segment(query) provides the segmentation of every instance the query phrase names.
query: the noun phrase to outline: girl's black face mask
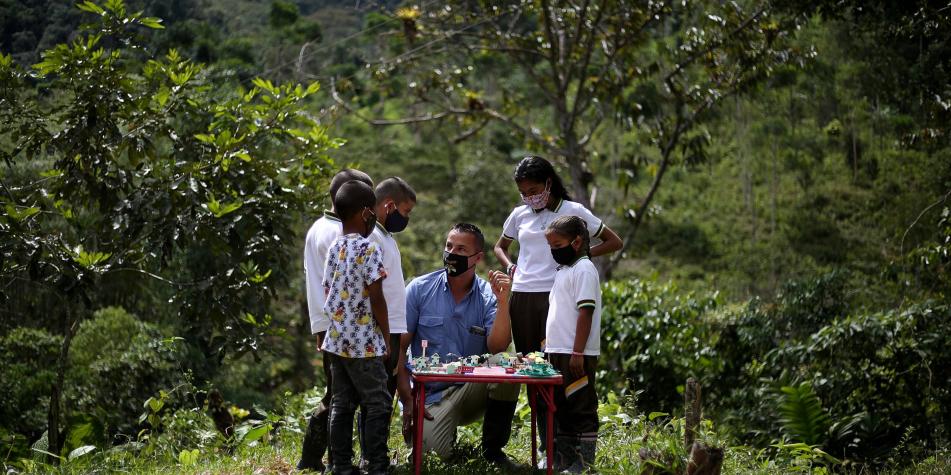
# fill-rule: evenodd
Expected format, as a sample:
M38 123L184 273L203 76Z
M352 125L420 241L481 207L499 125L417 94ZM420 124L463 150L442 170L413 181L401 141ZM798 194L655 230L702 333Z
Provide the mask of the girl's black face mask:
M572 245L572 242L567 245L560 248L552 248L551 251L552 256L556 263L560 265L570 265L577 259L577 252Z
M459 254L455 254L444 250L443 257L444 266L449 277L458 277L473 267L468 265L468 259L474 255L467 256Z

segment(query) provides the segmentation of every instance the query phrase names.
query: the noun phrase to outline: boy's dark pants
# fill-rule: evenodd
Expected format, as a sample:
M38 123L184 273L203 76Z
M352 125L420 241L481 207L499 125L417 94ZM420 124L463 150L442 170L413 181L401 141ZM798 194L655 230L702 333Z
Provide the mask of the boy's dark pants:
M364 358L345 358L329 353L333 381L333 398L331 403L330 428L330 450L335 474L347 475L358 472L353 465L353 455L352 438L354 413L359 406L364 412L364 437L366 456L368 463L367 470L369 474L386 473L389 466L389 457L387 443L392 405L392 399L387 390L387 374L382 357Z
M333 381L328 353L323 352L322 368L326 383L326 391L318 407L310 417L302 446L302 452L300 461L297 469L308 469L318 471L323 471L325 467L322 461L324 453L328 446L329 429L328 424L331 407ZM326 332L318 332L320 342L326 336Z
M390 353L388 358L384 360L385 367L387 375L387 390L391 399L391 404L397 389L397 378L396 371L399 360L399 353L401 333L392 333L388 342ZM364 410L361 410L358 417L359 442L361 450L361 459L367 460L366 454L367 452L364 435L366 432L364 418Z
M330 361L327 353L323 352L323 362L322 369L325 376L327 388L319 406L310 417L302 446L302 454L298 469L309 469L317 471L323 471L324 467L322 460L324 452L328 450L329 424L329 418L333 393L332 386L333 379L330 367ZM396 391L396 379L395 372L399 357L400 334L390 334L390 356L386 363L386 368L388 376L387 388L392 398ZM361 411L359 426L361 430L360 442L361 452L365 453L365 444L362 436L363 428L362 415ZM325 332L320 332L320 340L324 340Z

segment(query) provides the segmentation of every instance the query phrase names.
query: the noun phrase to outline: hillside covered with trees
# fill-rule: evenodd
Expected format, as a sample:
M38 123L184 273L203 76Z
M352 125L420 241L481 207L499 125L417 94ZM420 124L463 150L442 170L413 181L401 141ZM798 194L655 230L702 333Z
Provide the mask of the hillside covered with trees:
M624 239L624 250L595 260L602 277L603 314L599 373L603 433L597 466L603 473L683 473L684 383L691 376L703 386L702 439L724 449L727 473L944 473L951 469L951 339L951 6L930 1L549 1L127 0L70 2L0 1L0 387L0 434L5 472L291 472L323 372L307 316L301 255L305 231L327 206L329 178L342 167L358 167L377 180L398 175L414 186L418 200L408 228L397 236L407 279L441 268L445 232L457 221L476 223L494 244L520 195L512 178L515 165L528 154L553 161L572 198L592 210ZM429 465L431 472L471 473L489 469L471 460L481 429L465 429L458 463ZM512 453L528 459L528 410L523 392ZM390 446L409 471L395 416ZM478 273L502 267L489 252Z

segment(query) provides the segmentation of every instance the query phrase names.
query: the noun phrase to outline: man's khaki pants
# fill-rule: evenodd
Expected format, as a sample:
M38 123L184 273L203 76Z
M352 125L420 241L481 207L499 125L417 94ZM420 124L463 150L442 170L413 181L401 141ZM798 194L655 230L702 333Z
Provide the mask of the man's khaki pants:
M459 386L453 386L444 390L441 400L426 407L435 420L425 420L423 432L423 452L435 451L440 458L447 458L451 453L456 437L456 431L457 427L470 424L481 419L485 415L488 399L513 402L518 400L520 384L485 384L467 383Z

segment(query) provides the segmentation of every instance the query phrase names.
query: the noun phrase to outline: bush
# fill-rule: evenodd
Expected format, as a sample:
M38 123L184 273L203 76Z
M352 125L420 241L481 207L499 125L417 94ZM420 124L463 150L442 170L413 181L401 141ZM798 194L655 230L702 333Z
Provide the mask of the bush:
M14 329L0 339L0 379L5 384L0 384L0 428L0 432L11 432L24 435L32 441L40 437L47 423L48 397L56 377L54 361L58 358L62 339L41 329L22 327Z
M947 352L946 330L951 324L951 308L946 303L922 302L903 309L867 310L847 302L851 293L846 274L834 272L819 277L787 284L774 305L755 299L743 306L727 308L720 305L716 294L680 293L673 284L661 285L650 281L613 282L603 285L602 357L599 375L605 389L626 392L639 391L640 406L649 411L676 412L682 405L682 385L689 376L702 381L705 413L720 422L743 441L763 447L783 438L818 445L834 457L880 462L907 439L931 448L947 442L951 418L951 353ZM799 440L804 430L791 430L808 426L808 440ZM807 414L812 420L801 419L797 414Z
M707 322L718 303L718 295L681 294L673 283L663 285L649 281L634 280L629 282L611 282L603 285L601 335L603 347L598 377L604 387L625 394L643 390L639 397L640 405L648 410L667 411L683 405L678 395L687 377L695 377L705 383L719 371L723 363L716 357L711 339L716 337L714 322Z
M181 382L182 375L177 362L179 351L173 339L167 339L158 327L139 320L121 308L110 307L97 311L92 319L82 322L72 344L66 396L70 409L89 415L106 426L107 433L135 435L143 402L161 389L169 388Z

